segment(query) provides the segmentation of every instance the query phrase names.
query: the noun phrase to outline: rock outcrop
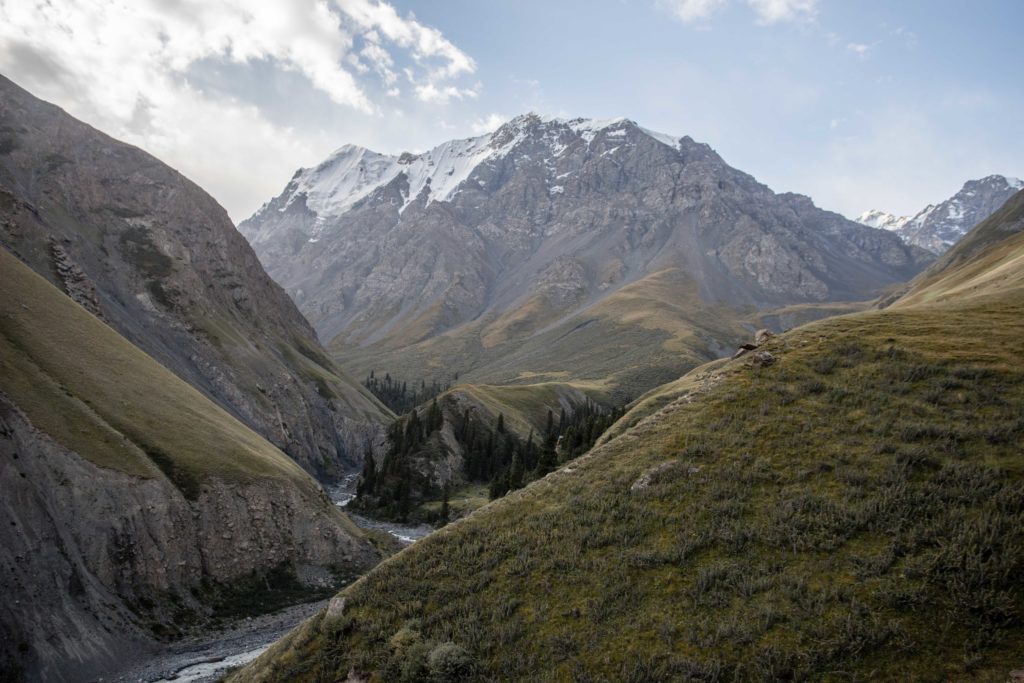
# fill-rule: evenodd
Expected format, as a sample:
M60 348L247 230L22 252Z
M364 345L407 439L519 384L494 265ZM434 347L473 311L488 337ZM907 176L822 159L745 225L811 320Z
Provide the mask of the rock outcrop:
M4 595L0 611L0 668L19 669L29 681L92 681L118 663L127 646L143 650L153 646L153 625L169 633L192 611L201 616L205 608L197 595L205 583L228 585L253 573L264 573L284 566L293 570L302 565L353 571L372 565L376 557L367 543L352 536L329 502L282 482L255 482L245 487L216 483L205 488L197 500L190 501L166 479L137 477L94 465L38 430L6 397L0 394L0 576Z

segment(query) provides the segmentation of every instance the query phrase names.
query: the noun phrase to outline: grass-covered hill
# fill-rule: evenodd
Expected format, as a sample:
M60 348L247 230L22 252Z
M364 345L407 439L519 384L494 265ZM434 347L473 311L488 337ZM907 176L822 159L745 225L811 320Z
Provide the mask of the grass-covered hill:
M773 338L754 354L699 369L661 396L647 396L626 419L634 424L568 466L417 543L349 587L329 611L309 620L231 681L371 680L376 681L477 680L514 681L811 680L1003 680L1024 662L1024 342L1024 296L1019 289L1001 289L984 296L860 313L813 323Z
M530 433L539 434L545 429L548 413L552 412L557 419L562 411L571 413L590 402L610 407L613 401L602 383L569 383L551 382L547 383L512 385L458 385L447 392L446 397L455 406L463 410L470 409L476 412L480 418L492 422L502 415L506 426L521 438L526 439Z
M0 389L21 409L36 427L98 466L142 477L160 476L162 470L187 495L195 497L209 476L236 482L281 478L317 498L319 487L293 461L71 300L0 248L0 368Z
M0 680L92 681L120 659L125 646L143 653L155 636L168 637L200 624L236 598L252 609L266 609L285 587L305 595L296 582L338 586L341 576L363 571L379 559L368 539L330 501L316 482L293 460L0 248L0 577L4 598L0 607Z

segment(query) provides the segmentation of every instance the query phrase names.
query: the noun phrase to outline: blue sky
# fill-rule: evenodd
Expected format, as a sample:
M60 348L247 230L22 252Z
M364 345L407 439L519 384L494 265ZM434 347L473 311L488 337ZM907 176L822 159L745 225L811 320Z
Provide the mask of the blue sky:
M424 149L450 138L477 134L525 110L560 116L628 117L649 128L708 142L730 163L776 189L808 194L821 206L850 215L871 207L908 214L954 193L966 179L994 173L1024 176L1024 89L1016 29L1024 24L1024 3L1017 0L945 1L801 0L437 1L283 0L255 4L236 0L89 0L0 0L0 72L107 132L146 148L197 180L240 220L279 191L299 165L313 165L343 143L352 142L386 152Z

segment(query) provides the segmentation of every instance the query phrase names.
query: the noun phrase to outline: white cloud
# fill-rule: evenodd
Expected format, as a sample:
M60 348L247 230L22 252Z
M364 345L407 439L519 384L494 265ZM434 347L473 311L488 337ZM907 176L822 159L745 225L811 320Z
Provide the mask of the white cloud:
M510 119L506 116L495 113L491 113L485 117L478 119L471 124L471 129L475 135L481 135L495 130Z
M816 16L817 6L817 0L748 0L748 4L752 7L758 16L759 23L766 24L795 21L812 21Z
M263 65L279 73L299 76L349 117L382 117L386 112L376 100L399 98L397 59L407 63L418 101L433 103L475 96L479 86L461 87L456 80L476 71L474 61L435 29L422 24L411 14L402 17L391 5L379 0L266 0L256 3L239 0L90 0L0 0L0 69L38 96L54 102L107 133L147 149L196 179L216 195L236 218L243 217L255 204L280 190L279 177L337 145L319 130L296 129L271 121L265 111L215 88L198 86L189 81L193 68L203 64Z
M441 32L434 28L422 25L411 15L407 18L400 17L395 9L387 3L368 0L338 0L339 7L362 28L377 31L401 47L411 49L414 57L419 60L430 59L438 59L440 63L432 68L432 79L451 78L475 72L475 63L471 58L445 38Z
M871 45L860 43L852 42L847 44L846 49L854 54L862 60L867 58L872 47Z
M453 99L473 99L477 97L478 93L476 89L470 88L463 89L452 85L444 86L436 86L432 81L424 84L416 85L414 89L416 95L418 99L424 102L431 103L444 104Z
M746 0L747 4L753 9L760 24L771 24L785 22L814 21L817 10L817 0ZM672 12L678 19L686 23L697 22L708 18L714 13L728 4L729 0L657 0L658 4Z
M716 10L725 5L726 0L660 0L660 4L669 10L679 19L684 22L688 23L707 18Z

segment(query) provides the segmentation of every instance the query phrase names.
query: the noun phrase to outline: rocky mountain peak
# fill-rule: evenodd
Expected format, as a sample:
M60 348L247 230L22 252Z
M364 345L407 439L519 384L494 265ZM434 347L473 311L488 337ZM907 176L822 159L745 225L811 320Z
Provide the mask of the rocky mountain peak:
M974 227L997 210L1016 192L1024 187L1024 180L1000 175L990 175L979 179L968 180L957 193L948 199L937 204L930 204L913 216L898 216L879 210L868 210L856 218L857 222L873 227L894 231L907 243L927 250L936 254L942 254Z

